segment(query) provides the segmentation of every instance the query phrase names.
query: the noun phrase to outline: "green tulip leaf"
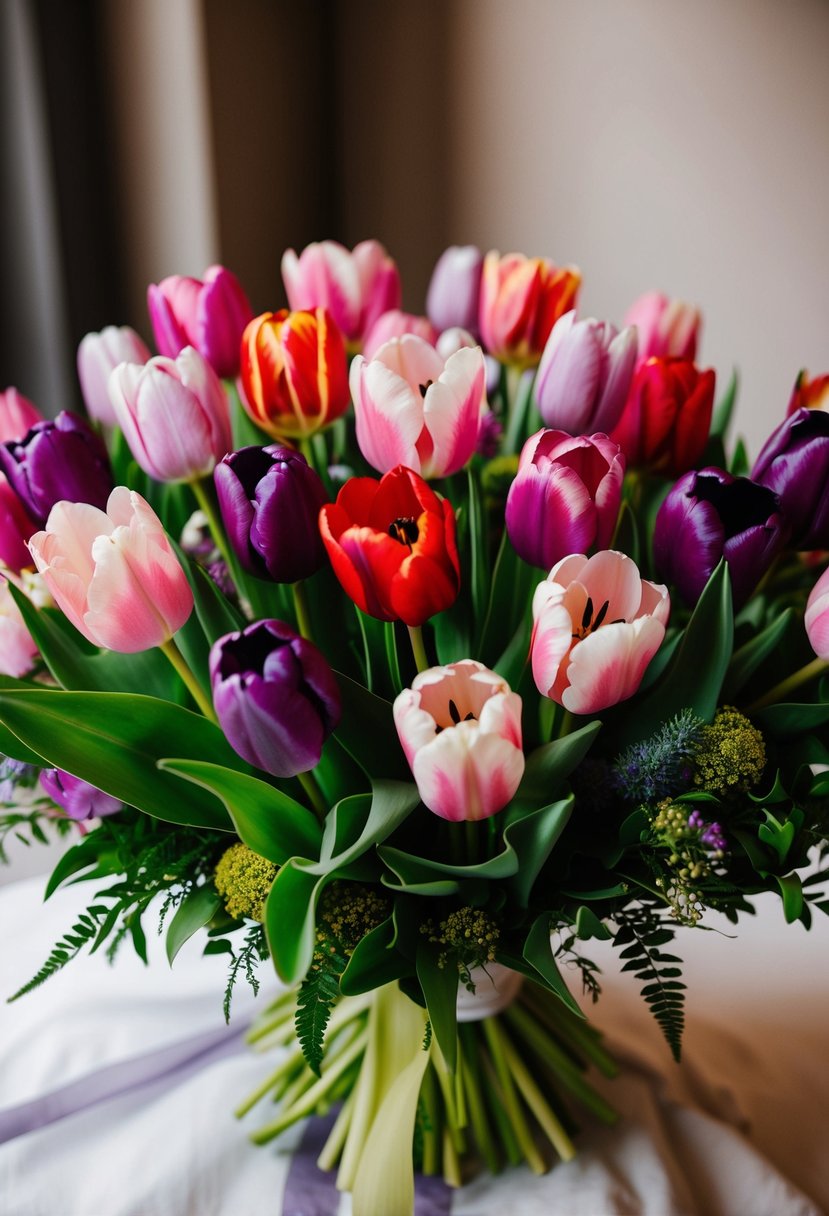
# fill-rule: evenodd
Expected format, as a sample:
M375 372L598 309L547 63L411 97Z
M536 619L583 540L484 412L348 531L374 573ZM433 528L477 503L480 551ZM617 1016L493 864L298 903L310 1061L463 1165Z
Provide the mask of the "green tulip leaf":
M740 648L734 652L726 674L722 692L723 700L727 703L732 703L734 699L753 675L780 645L784 636L795 619L795 614L793 608L787 608L763 630Z
M517 863L516 868L506 887L520 907L526 907L535 881L569 820L574 804L574 797L570 797L544 806L508 824L503 833L504 842L514 853Z
M612 934L603 921L586 905L581 905L576 912L575 928L576 936L581 940L611 940Z
M182 946L199 930L209 922L221 906L221 900L211 884L205 884L191 890L180 903L170 923L166 937L166 951L168 960L171 965Z
M454 955L442 959L443 952L438 945L424 939L418 945L416 963L416 973L421 986L433 1032L450 1073L454 1073L457 1063L457 1017L458 969Z
M792 923L802 918L805 911L803 889L799 875L794 873L784 876L775 876L782 900L785 919L787 923Z
M829 703L784 703L768 706L752 714L752 719L761 730L777 739L788 739L797 737L829 722Z
M345 749L369 776L404 780L411 775L394 726L391 704L340 672L334 672L342 698L342 716L334 735Z
M345 995L357 995L374 990L398 979L410 972L411 965L395 948L396 933L393 918L389 917L360 940L353 952L340 979L340 991Z
M638 525L635 515L628 502L623 500L620 510L610 548L625 554L633 560L636 564L640 566L640 545Z
M524 943L523 957L548 989L558 995L565 1005L581 1018L586 1017L567 986L559 970L553 951L550 930L550 913L542 913L533 923Z
M739 379L737 369L734 368L724 395L717 404L714 410L711 428L711 434L725 438L729 426L736 401Z
M333 875L326 874L320 876L309 871L306 864L294 857L280 869L272 886L265 905L265 925L271 956L278 975L288 985L296 984L305 976L312 961L315 944L316 907L323 888Z
M536 806L558 792L559 786L582 761L593 744L602 724L598 721L594 721L563 737L541 746L527 757L524 774L515 797L515 802L522 803L526 802Z

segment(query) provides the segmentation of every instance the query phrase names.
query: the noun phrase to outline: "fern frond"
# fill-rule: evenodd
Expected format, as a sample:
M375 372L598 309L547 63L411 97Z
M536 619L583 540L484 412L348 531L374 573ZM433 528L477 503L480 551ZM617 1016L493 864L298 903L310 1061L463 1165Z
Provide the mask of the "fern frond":
M108 917L109 909L102 905L92 905L81 913L72 928L55 944L46 961L34 977L25 984L8 999L9 1004L38 987L67 964L87 945L98 937L102 924Z
M266 938L262 926L257 924L251 927L246 934L243 946L236 953L226 938L219 939L227 945L227 952L231 954L229 973L223 1000L223 1011L226 1023L230 1021L231 1008L233 991L240 974L242 972L254 995L258 995L260 984L255 972L259 962L266 960L269 956ZM218 946L218 941L214 944Z
M295 1019L296 1030L301 1049L310 1069L317 1075L321 1075L324 1036L333 1006L339 996L339 981L347 962L347 956L336 948L332 947L324 953L317 950L311 966L299 989Z
M676 1061L680 1060L682 1035L684 1028L684 992L686 985L680 980L682 960L676 955L665 952L660 948L674 939L674 928L662 920L655 909L645 904L627 909L616 916L619 927L614 938L614 946L620 948L620 956L624 961L622 971L631 971L642 984L641 994L662 1031Z

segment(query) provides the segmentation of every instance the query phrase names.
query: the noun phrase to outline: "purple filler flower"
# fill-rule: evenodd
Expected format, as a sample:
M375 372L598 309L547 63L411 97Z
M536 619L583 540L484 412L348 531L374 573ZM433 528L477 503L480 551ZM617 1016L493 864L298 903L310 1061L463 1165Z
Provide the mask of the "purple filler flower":
M123 803L118 799L108 794L89 783L63 770L51 769L41 772L40 781L47 794L65 813L68 818L75 820L83 820L103 817L117 813L123 809Z
M771 435L762 449L751 473L752 480L771 490L779 497L781 513L791 530L791 542L798 549L805 550L829 547L829 412L801 407L790 415Z
M28 513L37 524L44 526L53 505L60 500L87 503L104 510L113 487L113 480L106 449L101 439L79 416L63 411L55 419L36 423L21 440L8 442L0 446L0 467Z
M688 821L688 827L700 833L700 841L707 849L716 854L724 853L727 847L727 841L722 827L719 823L706 821L698 810L693 810L689 816Z

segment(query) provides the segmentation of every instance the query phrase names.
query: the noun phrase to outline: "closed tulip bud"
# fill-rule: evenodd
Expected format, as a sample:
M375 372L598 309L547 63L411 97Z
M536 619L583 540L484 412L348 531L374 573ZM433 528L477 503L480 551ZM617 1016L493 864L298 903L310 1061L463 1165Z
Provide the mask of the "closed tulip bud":
M82 340L77 351L77 367L84 403L90 418L109 427L117 424L108 386L111 373L121 363L144 364L151 358L150 351L137 333L129 327L108 326L99 333L89 333Z
M636 564L627 555L605 549L588 559L583 553L568 556L554 566L547 579L536 588L533 600L534 627L531 645L531 661L535 683L540 692L574 714L593 714L625 700L637 691L648 665L663 641L670 610L670 601L666 587L641 578Z
M700 371L688 360L653 358L640 364L634 376L628 399L618 424L610 431L610 438L622 446L629 466L636 468L646 467L667 477L675 477L698 464L703 454L708 437L714 400L715 374L713 370Z
M327 311L319 307L312 311L265 313L251 322L244 332L241 371L245 395L244 405L254 422L273 438L304 439L326 427L344 413L349 403L347 359L343 337Z
M0 674L16 678L20 678L28 673L34 665L38 653L38 649L25 624L18 608L12 597L5 579L0 578Z
M395 700L393 711L396 728L424 805L448 821L477 821L494 815L513 799L524 772L525 762L522 746L521 699L498 674L469 659L420 672L409 689L403 690Z
M248 762L277 777L291 777L313 768L319 762L324 744L340 719L341 706L339 690L328 663L316 647L285 624L275 620L261 620L219 639L211 648L210 667L214 705L219 722L232 747Z
M772 491L746 478L739 478L712 466L698 472L690 471L680 478L669 492L657 515L653 539L654 560L660 576L675 585L686 604L694 605L722 557L728 563L735 608L741 607L784 544L786 535L777 497Z
M576 321L576 313L571 311L557 321L551 333L540 362L534 388L536 402L546 426L575 435L598 432L609 433L618 421L624 408L636 362L636 332L631 326L619 333L611 324L590 319Z
M805 370L801 370L796 380L786 413L791 414L797 410L803 408L817 409L829 412L829 373L810 378Z
M829 569L826 569L817 581L808 598L805 614L805 625L809 642L818 657L825 661L829 661Z
M407 334L415 335L430 345L435 347L438 337L438 331L427 317L409 313L399 310L391 310L379 317L366 336L363 347L363 357L369 361L374 358L381 347L389 340L402 337Z
M458 327L469 331L477 338L479 331L479 304L480 288L483 265L483 255L477 247L471 246L451 246L443 252L435 265L427 292L426 311L433 324L441 331Z
M800 408L786 418L771 435L762 449L751 472L752 479L775 493L779 497L781 513L790 530L792 544L799 549L829 548L829 413L819 409Z
M691 361L695 360L702 319L699 310L679 300L672 300L659 292L649 292L637 299L627 312L624 321L625 326L637 326L639 359L675 357Z
M13 490L4 476L0 473L0 565L17 573L31 564L31 557L26 543L37 527L27 514L18 496Z
M41 413L33 403L12 387L0 393L0 443L21 439L37 423L43 420Z
M587 551L593 544L606 549L613 534L619 510L625 466L624 458L619 447L602 434L574 438L562 431L540 430L526 442L522 451L517 474L509 490L505 515L507 531L511 544L522 559L545 570L570 553Z
M576 268L559 268L543 258L527 258L520 254L501 255L491 250L484 259L479 306L479 328L483 343L488 352L503 362L525 368L534 366L538 363L554 324L562 316L575 307L581 276Z
M255 575L282 583L290 583L310 577L324 564L326 555L318 527L319 511L328 499L323 483L302 455L290 449L275 445L266 447L250 446L228 455L216 466L214 477L223 522L230 541L244 568Z
M159 355L143 365L125 363L118 366L111 375L109 388L116 419L137 462L148 475L161 482L187 482L206 477L232 446L230 418L227 398L220 380L206 359L191 347L187 347L174 359Z
M120 485L111 492L106 512L83 503L60 502L51 510L45 529L32 537L29 546L36 566L56 602L69 620L93 645L129 654L165 644L187 620L194 604L189 582L173 551L158 517L140 495Z
M281 268L290 308L294 310L327 309L352 352L359 350L367 334L381 315L400 306L401 292L398 268L380 243L373 239L359 243L351 252L334 240L312 243L298 256L292 248L283 255Z
M108 794L89 783L63 770L57 769L41 771L39 780L46 793L68 818L78 821L109 816L123 810L123 803L118 799Z
M215 265L208 268L202 281L186 276L171 276L148 288L148 310L159 354L174 358L187 346L192 346L208 361L218 377L235 378L239 372L241 335L254 314L236 275L221 266ZM142 360L128 359L134 363Z
M97 507L104 505L112 488L113 480L106 449L101 439L81 417L63 411L55 419L36 423L22 439L0 445L0 468L31 518L41 527L55 503L64 500L87 503Z

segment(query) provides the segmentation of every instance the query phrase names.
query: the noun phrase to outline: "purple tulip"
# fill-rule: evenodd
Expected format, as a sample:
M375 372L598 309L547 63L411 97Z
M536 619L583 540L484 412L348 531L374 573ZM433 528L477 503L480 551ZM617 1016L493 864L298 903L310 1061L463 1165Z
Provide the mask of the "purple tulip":
M89 783L63 770L51 769L41 772L39 781L49 796L65 813L68 818L75 820L83 820L103 817L117 813L123 809L123 803L118 799L108 794Z
M315 646L278 620L262 620L221 638L212 647L209 664L217 719L232 747L248 762L277 777L290 777L309 770L319 762L324 743L340 719L341 705L339 690L327 661Z
M800 408L786 418L767 440L751 472L752 479L779 496L781 513L790 529L792 546L801 550L829 548L829 413L816 409Z
M428 317L439 331L460 327L472 333L477 340L480 335L479 324L479 297L483 260L482 252L476 246L451 246L445 250L438 260L433 271L427 294L426 309Z
M317 523L320 509L329 499L322 482L301 454L285 447L271 445L263 448L251 446L229 454L215 467L214 476L223 522L230 541L244 568L260 578L270 578L279 583L290 583L310 577L325 563L326 554Z
M710 576L723 556L727 561L731 578L734 605L737 609L745 602L784 544L787 535L777 496L769 489L743 477L735 477L720 469L711 467L684 474L669 492L658 513L654 529L653 548L657 572L667 581L673 582L688 605L696 603Z
M69 412L62 412L55 419L36 423L21 440L8 442L0 446L0 470L4 473L32 520L43 527L53 505L60 500L87 503L104 510L113 487L113 479L105 446L99 437L82 418Z
M510 488L506 505L506 525L509 539L520 558L547 571L569 554L584 554L595 543L600 549L608 546L618 517L625 463L620 447L601 434L574 438L562 431L541 430L527 440L520 457L517 475Z
M609 433L619 420L625 405L637 357L637 336L633 326L620 331L609 323L588 319L576 321L576 311L571 311L557 321L552 330L540 362L534 391L539 410L546 425L576 435L598 432Z
M187 345L192 346L205 357L220 378L233 378L239 374L241 338L246 325L253 317L251 306L236 276L224 267L216 265L207 268L203 282L191 277L174 275L148 287L147 302L156 344L160 353L174 359Z

